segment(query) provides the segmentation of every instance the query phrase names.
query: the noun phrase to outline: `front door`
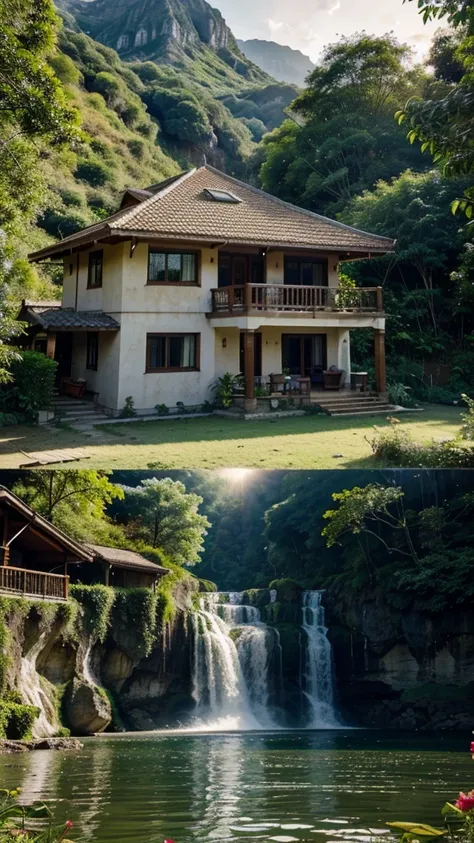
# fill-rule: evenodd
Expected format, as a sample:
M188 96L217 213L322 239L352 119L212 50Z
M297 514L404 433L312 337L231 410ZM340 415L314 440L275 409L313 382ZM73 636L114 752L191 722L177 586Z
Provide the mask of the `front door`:
M56 382L58 386L63 378L71 376L72 354L73 334L66 332L57 334L56 339L55 356L54 358L58 364L56 375Z
M326 368L327 346L327 336L324 334L282 334L282 369L288 371L292 375L297 375L305 377L310 377L314 372L315 367Z
M262 372L262 334L257 332L254 336L254 376L261 376ZM239 351L240 369L241 374L245 375L245 364L244 341L244 334L240 332L240 347Z

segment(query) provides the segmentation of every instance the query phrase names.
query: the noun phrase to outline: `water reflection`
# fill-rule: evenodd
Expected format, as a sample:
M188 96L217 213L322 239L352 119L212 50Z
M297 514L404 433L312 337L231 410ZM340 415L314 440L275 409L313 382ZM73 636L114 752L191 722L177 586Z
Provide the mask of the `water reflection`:
M452 737L351 732L285 732L212 735L182 735L114 736L86 741L83 753L38 752L18 757L0 757L0 777L5 786L24 785L24 799L46 798L55 803L59 821L70 817L79 831L75 837L94 843L159 843L169 837L180 843L218 843L257 841L332 843L367 843L371 834L384 834L386 820L401 819L438 823L441 804L462 789L471 787L472 764L465 750L468 737L459 736L460 753Z

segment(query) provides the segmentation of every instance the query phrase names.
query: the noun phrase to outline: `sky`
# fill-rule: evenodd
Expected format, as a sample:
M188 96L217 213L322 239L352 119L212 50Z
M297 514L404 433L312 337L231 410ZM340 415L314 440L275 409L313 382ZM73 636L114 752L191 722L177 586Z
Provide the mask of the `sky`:
M440 23L431 23L424 25L421 17L418 13L416 0L404 3L400 0L211 0L211 4L220 10L237 38L246 39L256 38L270 40L298 49L316 61L324 45L336 41L342 35L347 35L363 30L370 34L380 35L392 31L399 40L408 43L419 58L427 53L430 40Z

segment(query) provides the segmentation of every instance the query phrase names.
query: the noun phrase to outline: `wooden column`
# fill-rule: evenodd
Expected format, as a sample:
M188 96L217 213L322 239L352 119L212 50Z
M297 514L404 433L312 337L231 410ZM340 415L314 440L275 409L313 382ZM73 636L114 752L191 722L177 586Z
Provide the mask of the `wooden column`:
M257 402L254 396L254 380L255 358L255 332L250 330L244 330L244 352L245 372L244 381L245 393L244 391L245 398L244 405L246 410L251 410L256 408Z
M53 359L55 358L56 338L56 333L48 333L47 338L47 351L46 353L49 358Z
M375 344L375 368L376 388L378 393L384 394L387 392L386 377L385 341L385 330L375 329L374 346Z

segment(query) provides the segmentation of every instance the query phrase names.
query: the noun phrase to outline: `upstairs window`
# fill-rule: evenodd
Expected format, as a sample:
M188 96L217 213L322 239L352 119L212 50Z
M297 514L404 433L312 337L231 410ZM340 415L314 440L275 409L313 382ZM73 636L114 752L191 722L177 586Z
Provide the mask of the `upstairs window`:
M166 251L149 249L148 272L148 284L172 284L195 285L198 283L197 271L197 254L193 252L182 252Z
M87 332L87 337L86 368L90 370L97 370L98 362L98 332Z
M200 334L178 334L147 334L146 345L146 372L170 372L199 370L199 356Z
M328 286L328 266L327 261L321 259L294 257L287 257L285 260L285 266L284 283L291 285L316 286Z
M90 289L102 287L103 269L103 250L99 250L89 253L88 274L88 280L87 287Z

